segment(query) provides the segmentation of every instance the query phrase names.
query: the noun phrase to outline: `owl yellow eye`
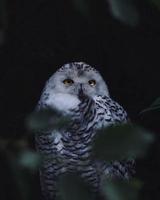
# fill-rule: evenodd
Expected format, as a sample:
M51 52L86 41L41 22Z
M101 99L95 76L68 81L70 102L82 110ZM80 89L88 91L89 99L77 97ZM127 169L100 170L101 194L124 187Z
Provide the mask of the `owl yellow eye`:
M96 85L96 81L94 80L89 80L88 82L90 86L95 86Z
M63 80L63 83L67 85L70 85L74 83L75 82L71 79L67 79Z

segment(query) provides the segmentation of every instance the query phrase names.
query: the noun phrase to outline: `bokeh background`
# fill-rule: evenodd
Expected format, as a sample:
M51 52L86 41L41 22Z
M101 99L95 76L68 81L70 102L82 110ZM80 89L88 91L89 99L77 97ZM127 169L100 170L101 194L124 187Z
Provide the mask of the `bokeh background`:
M84 61L95 67L100 71L107 83L112 97L122 105L127 111L132 121L140 125L153 132L156 138L155 143L151 146L146 158L138 160L136 165L137 171L136 175L144 184L141 190L140 199L151 200L156 200L160 199L160 158L159 160L160 146L159 136L160 130L160 114L157 110L145 113L142 115L138 114L150 105L154 100L160 96L160 8L158 0L143 0L139 1L133 0L128 1L104 0L48 0L44 1L30 0L7 0L9 1L1 0L0 7L0 105L1 120L0 131L1 136L0 149L0 199L40 199L40 192L38 170L28 170L18 167L15 163L15 159L21 150L25 151L27 149L34 154L34 136L28 133L24 122L26 118L34 109L39 98L45 82L56 70L65 63L76 61ZM27 196L28 185L31 185L31 195ZM26 180L28 176L32 177L22 185L22 179ZM24 172L19 174L19 170Z

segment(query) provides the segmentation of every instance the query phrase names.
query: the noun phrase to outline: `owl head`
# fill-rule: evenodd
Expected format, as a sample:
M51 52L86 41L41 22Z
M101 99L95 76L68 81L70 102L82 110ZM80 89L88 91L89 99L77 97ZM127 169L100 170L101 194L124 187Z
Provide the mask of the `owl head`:
M107 86L99 72L94 68L87 64L83 62L72 62L74 63L65 64L52 75L47 83L42 96L44 101L44 97L46 98L46 102L50 103L50 104L62 107L64 103L66 108L69 106L73 105L77 105L80 101L82 96L87 96L91 98L93 98L98 95L107 96L109 96L109 94Z

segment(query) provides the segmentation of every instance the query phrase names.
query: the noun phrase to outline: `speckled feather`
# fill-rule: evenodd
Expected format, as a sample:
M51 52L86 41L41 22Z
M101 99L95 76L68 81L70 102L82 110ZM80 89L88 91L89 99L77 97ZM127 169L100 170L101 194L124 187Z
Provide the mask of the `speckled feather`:
M43 163L40 172L41 184L44 197L48 200L53 200L57 193L57 180L62 173L69 172L74 172L83 178L84 182L89 185L94 192L99 192L101 183L104 176L109 177L116 177L128 179L134 170L134 161L115 161L111 163L102 162L92 159L92 144L94 136L98 132L95 130L117 123L127 123L127 114L121 106L110 98L107 86L105 84L103 90L105 91L97 89L98 92L90 92L88 96L84 85L85 94L81 97L77 97L71 93L67 94L64 94L65 99L64 101L63 94L55 94L54 91L57 92L56 86L53 83L55 76L69 70L69 74L71 73L78 77L83 76L84 70L88 73L92 72L102 81L98 71L86 64L81 62L77 63L66 64L62 67L50 78L45 87L38 105L37 109L43 109L47 107L57 109L62 112L63 115L70 115L72 120L71 124L65 130L53 130L45 134L41 133L36 133L36 146L38 150L44 157ZM66 105L67 98L71 101Z

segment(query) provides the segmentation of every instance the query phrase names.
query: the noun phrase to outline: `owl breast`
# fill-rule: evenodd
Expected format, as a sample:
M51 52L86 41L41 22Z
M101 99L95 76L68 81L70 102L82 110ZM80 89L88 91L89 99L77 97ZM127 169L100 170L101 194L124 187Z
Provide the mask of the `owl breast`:
M96 130L117 123L125 123L127 120L127 115L123 108L109 97L108 87L102 77L96 69L83 62L73 62L75 63L70 63L63 66L52 75L46 84L37 107L37 111L48 108L52 108L62 113L62 115L69 115L71 120L67 127L56 130L56 128L47 132L38 132L35 137L37 150L42 154L43 162L40 169L41 189L46 200L53 200L56 196L58 192L57 183L60 176L66 172L75 172L89 185L97 192L101 192L100 188L101 178L109 174L113 175L115 177L127 177L130 172L128 163L114 162L109 165L105 162L101 162L92 156L93 141L96 135L101 133ZM83 84L87 84L84 88Z
M47 181L49 172L49 180L52 180L52 174L56 177L66 172L74 172L80 175L87 184L91 186L90 188L94 191L99 190L100 185L100 177L95 160L91 157L92 151L92 145L93 139L97 132L97 129L122 121L122 122L126 120L126 114L122 107L118 104L108 97L96 96L93 98L87 97L87 96L80 101L76 98L69 95L65 96L72 101L71 106L69 101L65 103L64 98L60 94L50 100L50 98L47 103L51 106L67 112L72 112L71 123L66 130L49 133L47 136L46 134L38 137L37 140L39 151L48 156L52 158L51 161L46 160L43 164L43 174L42 179ZM50 189L50 185L48 188L48 181L46 184L47 190L51 195ZM43 176L47 176L47 179L44 177ZM106 166L104 168L106 171ZM108 165L107 168L108 171Z
M80 101L77 96L69 94L58 93L55 95L50 95L48 99L46 100L46 104L49 106L51 106L51 108L55 108L55 109L63 112L64 113L69 113L70 111L70 110L74 109L79 105Z

